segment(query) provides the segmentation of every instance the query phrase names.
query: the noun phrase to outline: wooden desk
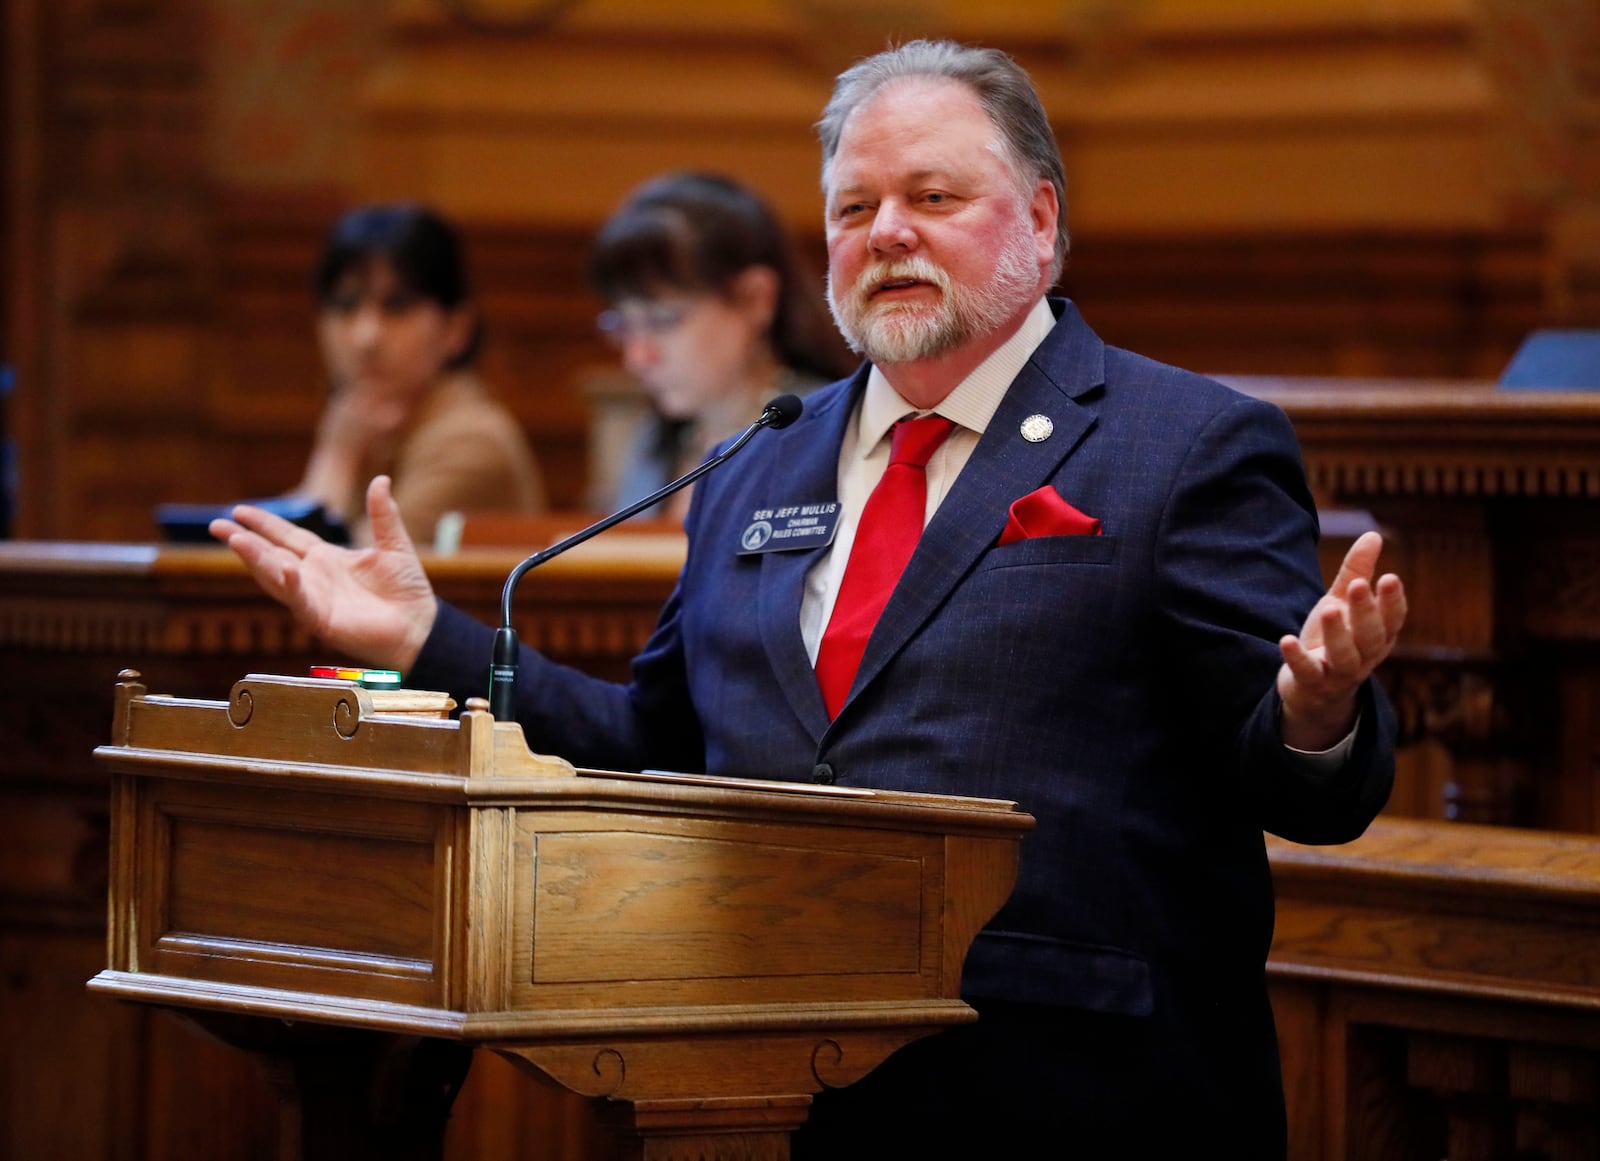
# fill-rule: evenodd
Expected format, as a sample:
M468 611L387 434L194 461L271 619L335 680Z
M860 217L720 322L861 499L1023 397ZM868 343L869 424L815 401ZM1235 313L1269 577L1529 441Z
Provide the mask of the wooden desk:
M1453 1161L1491 1161L1516 1156L1574 1160L1600 1156L1600 837L1434 821L1380 819L1355 844L1311 849L1274 840L1268 843L1277 894L1277 924L1269 970L1290 1111L1291 1157L1301 1161L1448 1156Z

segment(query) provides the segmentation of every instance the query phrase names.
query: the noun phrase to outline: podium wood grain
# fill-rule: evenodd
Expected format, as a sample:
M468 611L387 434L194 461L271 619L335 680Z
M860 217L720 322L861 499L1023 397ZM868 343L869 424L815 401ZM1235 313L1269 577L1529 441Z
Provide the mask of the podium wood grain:
M646 1155L693 1140L705 1156L783 1155L816 1090L852 1083L907 1041L976 1017L958 996L965 949L1010 891L1029 816L1008 802L697 776L576 770L560 758L530 754L516 723L496 723L476 698L457 721L431 713L384 713L381 697L346 681L252 675L236 683L227 702L150 695L130 670L119 686L111 743L95 751L112 776L109 965L89 985L98 993L184 1010L217 1034L272 1058L294 1057L296 1135L305 1156L393 1155L393 1127L371 1096L388 1073L438 1089L437 1122L411 1133L436 1151L457 1057L396 1050L419 1040L484 1046L583 1095L629 1106L606 1117ZM362 1063L341 1069L333 1096L287 1036L263 1034L284 1024L311 1024L318 1056L350 1043L326 1028L380 1034Z

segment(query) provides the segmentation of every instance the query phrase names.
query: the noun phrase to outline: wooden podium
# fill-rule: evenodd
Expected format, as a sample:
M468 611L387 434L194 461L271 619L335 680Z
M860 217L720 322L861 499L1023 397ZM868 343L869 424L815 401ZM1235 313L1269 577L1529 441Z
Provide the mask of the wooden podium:
M854 1082L906 1042L976 1016L958 997L963 960L972 939L1010 893L1029 816L1009 802L686 775L587 771L530 752L516 723L497 723L476 698L452 721L447 698L368 691L353 682L247 675L224 702L149 695L132 670L119 682L111 743L95 751L112 775L109 967L90 981L91 990L177 1009L218 1036L256 1052L281 1084L280 1158L434 1157L448 1108L476 1045L601 1102L624 1157L782 1158L816 1091Z

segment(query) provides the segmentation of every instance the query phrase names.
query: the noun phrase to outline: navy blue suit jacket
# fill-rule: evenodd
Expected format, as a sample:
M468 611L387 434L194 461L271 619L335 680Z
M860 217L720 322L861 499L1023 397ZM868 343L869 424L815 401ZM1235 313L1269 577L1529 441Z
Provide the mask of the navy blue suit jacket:
M1152 1029L1178 1074L1247 1070L1251 1075L1220 1082L1277 1092L1263 967L1272 932L1272 897L1262 830L1307 843L1353 839L1384 804L1392 779L1392 716L1376 688L1366 688L1354 754L1339 775L1318 779L1286 753L1277 734L1278 637L1297 630L1323 590L1316 553L1317 522L1292 429L1282 411L1206 379L1101 343L1069 302L1053 301L1060 320L1017 378L926 531L868 646L847 705L829 722L798 628L804 580L821 549L739 555L740 538L756 510L835 500L838 450L866 372L814 394L793 426L759 434L748 449L696 484L682 577L626 687L596 681L528 653L522 661L519 714L532 746L598 768L662 768L1012 799L1036 817L1013 896L972 947L963 983L968 996L1126 1017ZM490 632L446 608L411 679L481 696ZM1010 503L1044 484L1102 523L1104 535L1033 538L998 547ZM1240 1038L1238 1021L1268 1030L1220 1070L1213 1036ZM1054 433L1041 443L1020 436L1024 419L1049 417Z

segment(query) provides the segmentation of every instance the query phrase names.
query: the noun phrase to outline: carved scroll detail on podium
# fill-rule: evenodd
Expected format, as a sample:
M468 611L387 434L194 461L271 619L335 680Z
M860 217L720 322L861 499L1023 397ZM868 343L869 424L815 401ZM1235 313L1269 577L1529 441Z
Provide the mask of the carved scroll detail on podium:
M242 682L233 686L228 705L228 720L236 727L242 727L248 724L254 713L254 698L252 693Z
M596 1052L591 1065L594 1074L601 1087L594 1095L610 1097L621 1092L626 1081L627 1067L626 1058L620 1050L608 1046Z

